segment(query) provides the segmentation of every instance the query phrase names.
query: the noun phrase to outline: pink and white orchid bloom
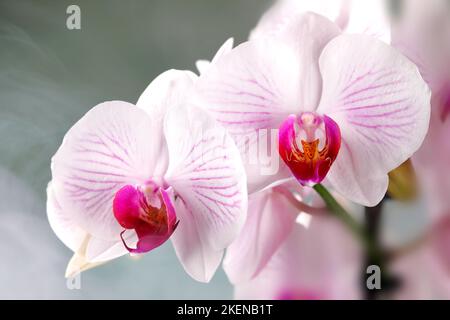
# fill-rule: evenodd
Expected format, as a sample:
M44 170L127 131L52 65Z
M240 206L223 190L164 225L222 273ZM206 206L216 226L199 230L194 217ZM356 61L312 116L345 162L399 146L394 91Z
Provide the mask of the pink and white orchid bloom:
M450 177L447 173L450 161L450 145L448 138L450 131L450 122L449 118L450 106L450 70L448 66L450 58L450 2L443 0L431 0L426 3L416 0L410 0L403 3L401 14L393 28L393 44L417 65L423 77L430 87L432 92L430 128L423 145L413 158L413 163L424 191L429 203L430 215L438 218L450 211L450 205L448 193L450 186Z
M206 282L210 280L221 261L224 250L236 237L245 219L247 206L246 178L238 150L233 141L215 121L202 110L186 105L196 77L192 72L170 70L157 77L142 94L136 106L123 101L112 101L99 104L91 110L68 131L62 144L52 159L52 179L48 189L48 217L56 235L76 254L68 268L70 274L128 253L144 253L156 248L171 238L177 255L187 273L197 280Z
M430 92L417 70L416 66L400 53L383 42L367 35L344 35L336 24L324 17L308 12L287 23L282 32L273 37L251 40L240 45L221 57L202 74L196 84L196 103L208 109L218 122L225 126L235 139L238 146L246 145L252 132L264 133L249 143L266 141L272 130L279 130L279 153L270 159L275 162L282 158L287 166L282 165L276 174L251 173L247 170L250 193L288 176L286 166L303 186L315 184L325 180L338 192L346 198L363 205L372 206L378 203L385 194L388 183L388 173L407 159L420 147L428 128L429 118Z
M339 299L360 299L362 295L361 290L360 275L362 264L361 249L344 227L333 218L324 215L313 217L308 228L297 223L288 234L288 238L275 253L257 276L249 281L235 283L235 298L240 299L320 300ZM264 237L263 233L259 236Z

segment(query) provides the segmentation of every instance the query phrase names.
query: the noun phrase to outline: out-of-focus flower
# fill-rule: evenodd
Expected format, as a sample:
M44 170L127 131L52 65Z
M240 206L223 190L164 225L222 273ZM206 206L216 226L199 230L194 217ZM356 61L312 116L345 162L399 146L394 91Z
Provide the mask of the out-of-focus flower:
M325 215L313 217L308 228L296 223L287 236L287 238L256 277L248 281L239 282L235 283L235 298L240 299L357 299L362 297L360 276L362 264L360 248L351 236L340 223L333 218ZM264 233L259 235L264 238Z
M450 122L447 117L450 109L450 71L448 64L450 57L450 2L443 0L433 0L425 2L417 0L402 1L401 13L396 22L393 29L393 44L414 62L419 68L422 75L429 85L432 91L430 128L423 145L413 158L413 162L423 191L429 200L431 216L439 216L449 211L450 205L448 190L450 190L450 177L447 173L450 160L450 145L448 138L450 131Z
M288 21L275 35L251 40L240 45L222 56L201 75L196 85L197 103L208 109L218 122L225 126L243 152L244 160L248 157L248 145L266 143L273 130L279 129L279 154L271 154L270 162L278 162L280 155L285 163L277 172L268 174L257 170L247 170L250 193L258 190L274 182L291 177L289 170L303 185L319 183L326 177L329 184L346 198L361 204L371 206L377 204L385 194L388 184L388 173L409 158L420 146L428 128L430 95L428 88L420 76L415 65L398 52L381 41L366 35L344 35L336 24L324 17L311 13L296 16Z
M301 15L307 12L312 12L326 17L337 24L341 30L350 33L364 34L374 36L388 43L390 42L390 26L389 17L386 6L388 4L383 0L368 0L364 1L350 0L317 0L313 1L303 0L277 0L274 4L261 18L258 24L250 34L250 40L270 36L277 36L285 32L289 25Z
M298 188L297 181L288 181L249 195L249 208L246 223L236 240L228 247L223 264L224 269L230 281L234 284L244 283L258 276L265 268L275 253L279 251L286 241L297 223L303 224L305 228L301 233L309 233L308 225L317 218L320 222L328 219L322 219L330 214L321 198L311 189ZM313 223L316 227L310 232L316 232L322 223ZM304 248L300 246L296 251ZM348 206L348 202L343 205Z
M300 203L294 196L290 189L295 187L295 183L286 183L275 188L269 188L263 191L255 193L249 196L249 206L247 218L244 227L237 238L230 246L227 250L224 261L224 268L231 282L236 283L249 280L258 274L290 234L300 210L295 203Z
M450 299L450 215L442 218L433 224L426 236L420 239L410 247L407 247L401 251L399 256L394 258L392 265L392 270L396 276L400 280L398 289L393 292L393 298L400 299Z
M144 253L157 247L171 237L178 257L186 271L194 278L200 281L209 281L220 262L225 248L233 241L245 219L247 204L246 180L239 153L233 141L219 125L202 110L185 104L197 77L188 71L172 71L164 73L155 79L139 98L136 106L125 102L115 101L102 103L92 109L68 131L62 144L52 159L52 180L48 188L48 216L52 227L58 236L76 254L66 270L70 274L128 253Z

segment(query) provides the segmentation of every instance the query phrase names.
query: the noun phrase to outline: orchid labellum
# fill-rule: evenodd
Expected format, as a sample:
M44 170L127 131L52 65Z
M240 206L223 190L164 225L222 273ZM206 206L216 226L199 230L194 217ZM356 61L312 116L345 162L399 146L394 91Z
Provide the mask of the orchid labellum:
M181 71L167 71L154 80L142 95L136 105L120 101L105 102L94 107L68 131L62 144L52 159L52 179L48 189L48 213L50 222L56 234L75 254L68 268L68 275L128 253L141 254L156 248L171 238L179 259L188 273L198 281L209 281L220 263L224 249L233 241L245 219L247 204L246 178L238 150L233 141L220 126L203 111L186 104L196 78L193 73Z
M414 64L400 53L380 40L368 35L343 34L338 25L324 17L313 13L307 13L288 20L276 34L249 40L223 55L202 74L196 84L196 103L209 111L217 121L223 125L234 138L238 146L258 143L268 140L272 130L278 130L278 153L270 160L276 162L281 157L284 163L276 173L271 175L247 169L250 192L254 192L273 183L293 176L303 185L312 185L325 181L346 198L363 205L372 206L378 203L385 194L388 183L387 173L408 159L420 147L428 128L430 105L430 92ZM253 140L248 138L250 132L258 132L257 138Z

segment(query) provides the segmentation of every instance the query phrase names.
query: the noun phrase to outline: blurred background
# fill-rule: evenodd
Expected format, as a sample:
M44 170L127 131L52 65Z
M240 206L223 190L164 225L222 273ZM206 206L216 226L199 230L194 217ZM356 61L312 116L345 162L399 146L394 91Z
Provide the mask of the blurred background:
M81 290L67 290L64 272L68 261L72 254L52 232L46 218L46 187L50 177L50 159L59 146L66 131L93 106L105 100L123 100L135 103L140 94L156 75L170 68L195 70L195 60L202 58L210 59L222 43L229 37L235 37L237 42L243 42L269 3L265 0L226 1L218 0L162 0L30 1L0 0L0 298L60 298L64 299L85 298L163 298L219 299L232 298L232 288L221 269L209 285L197 283L184 272L176 257L170 242L137 260L126 256L81 275ZM68 30L66 26L66 9L71 3L81 7L81 30Z

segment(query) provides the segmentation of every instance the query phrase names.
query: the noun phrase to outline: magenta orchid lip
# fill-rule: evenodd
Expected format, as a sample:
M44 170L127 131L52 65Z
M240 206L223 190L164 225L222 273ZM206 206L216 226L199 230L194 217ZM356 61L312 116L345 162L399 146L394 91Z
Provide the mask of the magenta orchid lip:
M168 240L176 228L178 223L173 205L167 191L158 186L153 183L148 183L145 185L136 187L129 185L122 187L115 195L113 203L113 209L114 215L119 223L125 230L121 232L121 238L127 250L131 253L144 253L154 249ZM133 230L137 233L138 240L136 248L130 248L122 236L127 230Z
M280 128L279 139L279 151L280 155L298 181L303 185L313 185L322 182L330 169L338 154L341 142L341 137L338 125L330 118L326 116L322 116L309 112L305 112L297 116L293 115L289 116L283 123Z

